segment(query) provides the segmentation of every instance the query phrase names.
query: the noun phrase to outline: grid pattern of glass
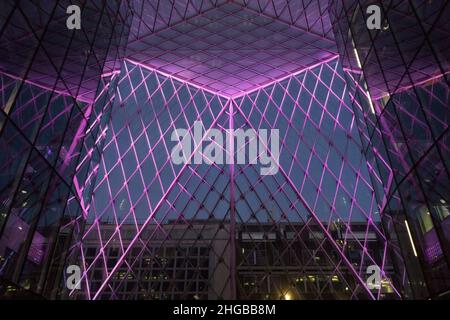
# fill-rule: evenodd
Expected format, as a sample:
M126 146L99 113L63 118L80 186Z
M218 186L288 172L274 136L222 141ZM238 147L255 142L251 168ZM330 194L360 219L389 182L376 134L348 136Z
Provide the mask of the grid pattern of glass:
M331 11L337 42L351 90L352 100L368 162L378 167L382 177L382 185L386 191L385 207L382 213L393 250L398 252L397 256L408 267L403 271L405 281L411 285L411 291L404 292L406 297L425 298L448 297L450 286L450 265L449 172L449 118L450 108L449 71L450 46L447 40L450 32L450 4L446 1L358 1L350 2L333 1ZM381 30L369 30L365 27L365 8L370 4L377 4L381 9L383 25Z
M66 10L71 1L14 1L4 0L0 14L0 147L2 151L0 155L0 294L5 297L13 297L27 292L48 298L60 298L65 266L72 242L81 231L79 222L83 219L84 208L83 197L88 197L79 187L89 179L101 150L102 129L109 118L107 112L109 108L106 98L115 66L115 60L120 56L123 37L126 33L126 9L121 1L86 1L81 5L85 19L82 30L78 32L66 30Z
M81 242L84 298L99 299L170 297L246 298L256 294L248 290L244 276L249 270L248 252L254 252L260 270L285 269L293 268L257 297L284 297L289 289L291 296L315 298L378 298L399 296L387 257L385 236L381 228L377 202L363 155L342 69L337 59L333 58L327 62L236 99L227 99L131 62L125 62L120 75L109 128L88 216L88 226ZM239 165L201 164L174 165L169 155L174 144L170 138L174 128L186 128L193 137L195 121L202 121L205 131L215 127L224 132L230 129L265 129L279 128L281 143L278 175L261 176L258 164ZM210 262L204 285L193 290L176 285L180 280L176 275L168 276L162 290L149 285L148 276L139 266L149 258L152 262L163 254L175 242L178 248L196 249L207 245ZM382 271L384 285L370 291L365 281L368 265L377 265ZM280 239L277 258L264 259L272 250L274 239ZM304 288L296 286L291 289L290 282L309 277L317 282L309 280ZM93 242L100 250L87 254ZM184 263L196 267L186 255ZM257 257L259 251L264 252L262 259ZM297 261L298 267L293 267L292 261ZM129 282L135 283L131 292Z

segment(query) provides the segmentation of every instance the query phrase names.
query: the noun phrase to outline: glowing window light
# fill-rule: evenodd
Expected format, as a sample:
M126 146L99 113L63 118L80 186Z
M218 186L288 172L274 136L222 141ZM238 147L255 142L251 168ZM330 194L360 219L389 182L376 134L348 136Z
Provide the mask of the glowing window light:
M372 100L371 96L367 88L367 83L365 92L369 105L372 114L375 114L375 109ZM359 69L362 69L362 66L359 54L353 41L352 40L354 54L356 58L357 64Z
M292 300L293 298L291 293L290 292L286 292L284 295L284 300Z
M358 52L354 44L353 43L353 48L355 56L357 61L357 66L358 64L359 69L362 69L362 65L360 60Z
M375 110L372 100L370 93L367 89L365 93L366 93L366 94L370 109L370 111L373 113L371 114L375 114Z
M418 257L417 256L417 253L413 240L407 220L405 220L405 224L407 229L407 231L411 245L413 250L414 256Z

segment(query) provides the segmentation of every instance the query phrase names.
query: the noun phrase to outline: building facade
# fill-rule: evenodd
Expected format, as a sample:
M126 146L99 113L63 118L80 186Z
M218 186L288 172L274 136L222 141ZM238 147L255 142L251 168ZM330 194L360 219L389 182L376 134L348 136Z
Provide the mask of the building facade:
M447 299L450 287L449 166L449 26L450 4L446 1L378 1L198 0L162 1L154 0L112 1L92 0L5 1L0 12L0 239L0 298L102 299ZM230 147L207 136L213 129L225 135L238 130L258 133L277 130L277 136L257 145L259 151L240 162L174 162L171 156L176 145L172 134L180 128L194 140L194 150L213 140L224 155L234 159L240 150L251 150L251 138ZM79 6L81 28L72 30L67 27L69 5ZM67 288L68 266L80 267L80 289ZM372 30L368 23L369 7L379 9L380 27ZM277 169L274 174L262 175L265 152ZM368 280L372 269L380 274L376 285ZM196 123L206 135L196 140ZM271 154L274 145L279 147L279 158Z
M325 239L318 226L298 237L296 229L306 228L303 224L282 224L274 228L269 224L238 225L235 253L230 251L228 234L229 222L193 220L186 223L169 222L161 228L154 224L147 232L159 234L151 243L134 247L130 255L137 258L132 266L119 269L109 284L115 289L113 296L104 295L100 299L144 300L189 299L201 300L212 299L231 299L231 294L229 281L231 269L237 270L238 286L237 299L280 299L284 300L303 299L337 299L344 300L352 298L352 293L349 287L355 282L351 273L347 268L339 269L333 268L325 254L319 253L312 257L310 253L316 249L315 238ZM122 240L123 244L116 242L105 252L99 252L101 245L96 238L84 240L84 258L88 263L94 261L99 254L104 254L104 262L108 265L113 265L120 257L121 246L126 245L132 240L134 227L127 224ZM379 247L380 242L374 232L365 237L365 223L356 223L352 227L358 234L354 242L349 244L351 260L356 263L361 257L356 242L368 240L367 248L373 256L383 256L383 248ZM86 299L88 295L85 289L96 290L105 278L104 267L100 264L92 264L90 275L77 294L77 299ZM381 283L382 298L397 298L389 282L386 277ZM337 239L344 241L344 225L335 224L331 229ZM109 224L102 229L105 237L113 233L113 227ZM387 274L394 275L394 268L388 261L385 269ZM339 255L328 246L326 253L334 257ZM232 253L236 256L236 266L232 268L230 259ZM197 237L201 232L202 238Z
M385 225L392 237L392 242L400 250L407 267L405 274L412 285L412 296L418 298L433 298L448 297L450 290L449 239L449 131L449 94L450 50L443 39L449 30L447 21L450 17L449 4L445 1L419 1L412 3L400 1L359 1L349 2L333 1L330 11L343 64L347 71L347 79L352 91L354 109L368 161L384 171L382 183L387 193L384 211ZM367 15L365 10L371 3L381 7L382 30L370 30L363 25Z
M83 11L83 28L81 32L65 30L67 17L66 10L71 1L28 2L3 1L0 17L0 79L1 83L0 144L2 151L0 155L0 289L1 295L12 296L25 292L48 298L57 298L67 258L72 243L80 231L77 221L84 218L83 191L79 187L90 179L101 150L101 145L110 106L108 98L112 83L111 75L117 67L114 62L122 55L123 41L127 31L128 10L121 1L83 1L80 5Z

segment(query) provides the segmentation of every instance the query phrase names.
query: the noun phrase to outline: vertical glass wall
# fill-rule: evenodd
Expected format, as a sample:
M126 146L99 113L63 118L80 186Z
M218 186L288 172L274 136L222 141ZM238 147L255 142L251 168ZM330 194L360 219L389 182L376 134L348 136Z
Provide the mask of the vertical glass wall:
M347 75L348 84L352 87L353 104L368 159L383 172L383 184L387 193L383 215L386 227L392 238L391 244L398 258L406 261L405 277L411 285L412 290L405 295L416 298L433 298L448 297L450 286L450 232L449 203L450 199L449 178L449 142L450 92L449 88L450 54L448 42L450 10L448 1L332 1L331 16L339 49ZM365 12L369 5L378 5L381 13L381 30L369 30L365 21L370 15Z
M80 30L70 30L66 27L67 7L73 3L69 1L3 1L0 16L0 227L0 296L9 297L24 295L57 298L63 274L63 265L77 230L77 219L83 218L82 188L86 175L82 172L83 164L79 161L94 162L99 157L91 154L101 135L97 122L103 121L103 110L109 109L105 101L98 102L116 67L115 61L119 56L127 30L127 7L120 1L85 1L81 7L82 17ZM93 156L85 160L87 151Z
M273 84L236 98L226 98L136 64L125 61L119 78L110 123L89 210L78 262L84 269L81 291L70 293L80 299L228 299L232 298L277 299L394 299L400 297L399 280L387 254L386 237L381 227L380 209L370 177L379 175L366 165L342 68L337 58ZM188 136L194 140L197 121L205 133L214 128L224 134L230 130L263 130L278 129L280 153L277 174L260 175L260 162L244 164L206 163L174 164L170 155L176 143L171 137L176 129L186 130ZM371 289L365 284L368 266L378 266L382 273L382 285ZM209 140L204 136L199 143L205 147ZM219 145L220 152L230 152L224 145ZM246 139L245 148L254 142Z

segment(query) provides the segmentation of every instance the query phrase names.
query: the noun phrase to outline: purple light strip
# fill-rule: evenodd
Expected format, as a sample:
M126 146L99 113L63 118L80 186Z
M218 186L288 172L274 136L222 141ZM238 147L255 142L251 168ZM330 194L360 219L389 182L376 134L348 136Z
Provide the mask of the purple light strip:
M205 92L222 97L222 98L229 99L230 97L201 86L197 84L193 83L191 83L183 79L178 77L151 67L142 63L133 60L129 58L126 58L125 61L140 67L147 70L157 73L167 78L175 80L184 84L187 85L197 88Z
M44 85L38 83L31 80L22 78L9 73L4 71L0 71L0 74L2 74L17 81L25 83L42 89L49 92L53 92L59 95L60 95L72 98L77 101L83 102L89 104L93 103L93 99L84 99L82 95L78 95L74 96L74 95L65 91L60 90L55 87L55 88L48 87Z
M236 95L230 97L228 98L233 99L235 100L249 95L252 93L259 91L264 88L270 87L270 86L283 81L284 80L289 79L303 73L314 69L318 67L319 66L326 64L335 60L339 59L339 55L335 55L331 57L315 64L314 64L290 74L276 79L252 89Z

